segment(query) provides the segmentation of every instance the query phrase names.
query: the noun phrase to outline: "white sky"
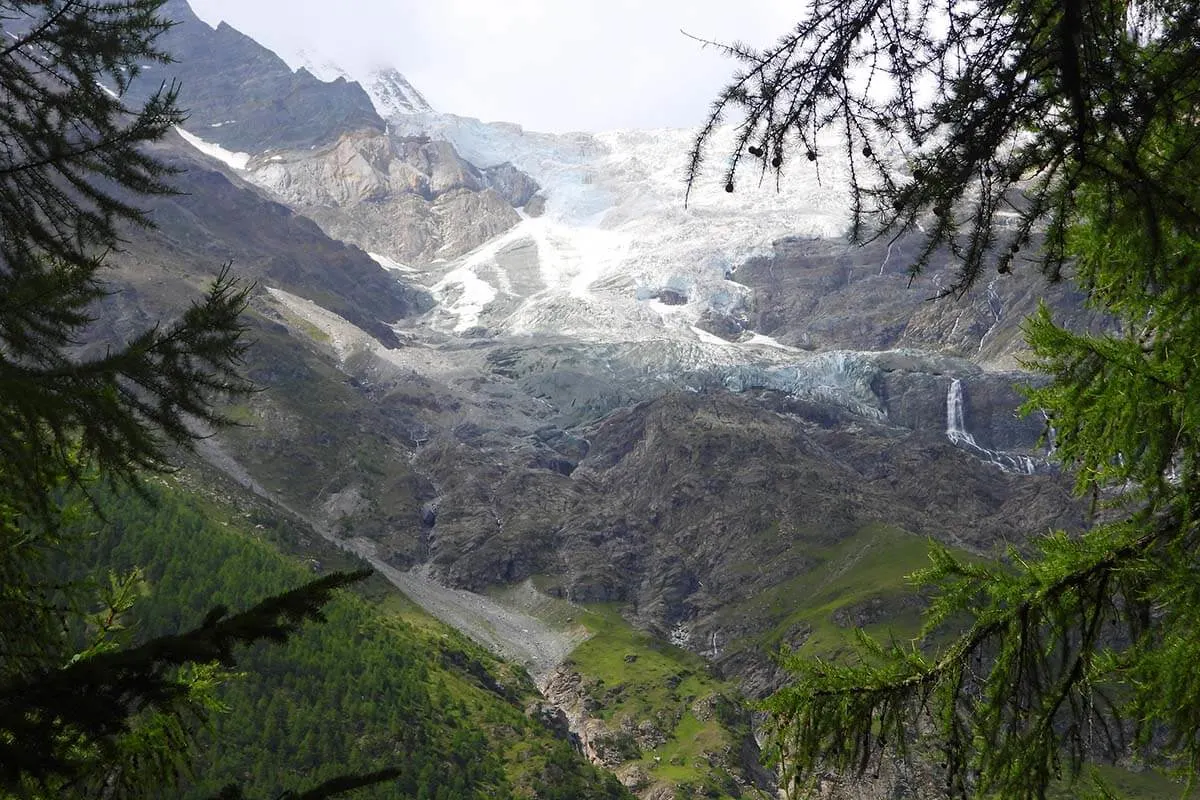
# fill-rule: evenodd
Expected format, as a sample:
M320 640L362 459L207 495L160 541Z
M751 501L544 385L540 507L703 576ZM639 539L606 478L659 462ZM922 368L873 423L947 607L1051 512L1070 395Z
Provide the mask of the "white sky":
M702 121L712 99L736 67L733 61L679 33L681 29L700 37L721 41L742 41L763 48L795 24L800 2L779 0L475 0L211 0L189 0L197 15L212 25L222 19L283 55L305 47L356 73L375 65L394 65L440 111L519 123L528 129L553 131L696 126Z

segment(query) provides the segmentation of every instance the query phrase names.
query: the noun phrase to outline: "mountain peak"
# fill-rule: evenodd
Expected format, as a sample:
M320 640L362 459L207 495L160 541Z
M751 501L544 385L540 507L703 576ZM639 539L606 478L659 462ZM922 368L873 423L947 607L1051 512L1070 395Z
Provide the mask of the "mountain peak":
M376 111L382 118L387 119L398 114L429 113L434 110L423 95L394 67L389 65L376 67L362 74L353 73L334 61L325 57L316 50L305 47L297 50L293 58L287 60L298 69L304 69L324 82L333 82L340 78L359 83L368 94Z
M299 49L290 57L286 54L281 54L285 61L296 71L303 70L325 82L331 82L339 78L351 79L349 73L338 64L323 57L320 53L305 47Z
M378 113L386 119L396 114L422 113L434 111L424 96L393 66L374 70L368 75L363 83Z

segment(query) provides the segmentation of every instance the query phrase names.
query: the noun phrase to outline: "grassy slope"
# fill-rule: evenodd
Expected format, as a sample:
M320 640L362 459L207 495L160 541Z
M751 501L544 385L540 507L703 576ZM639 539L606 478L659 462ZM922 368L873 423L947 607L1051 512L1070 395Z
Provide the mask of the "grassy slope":
M749 733L749 707L733 682L714 677L701 657L633 628L622 616L619 603L578 606L557 602L544 604L535 612L551 625L584 625L592 636L572 652L568 667L581 675L591 717L602 720L609 732L608 745L624 757L623 771L640 771L648 782L670 785L683 797L729 797L750 793L740 760L742 743ZM770 632L761 640L732 642L729 647L762 647L777 651L797 630L806 632L799 652L827 655L843 650L853 639L853 627L834 620L837 609L861 605L874 599L912 595L904 576L927 564L927 541L889 526L869 526L837 544L806 548L806 555L817 560L815 568L733 609L730 614L752 614L772 621ZM889 616L867 627L876 633L894 629L909 636L918 628L918 610L915 602L892 604L903 609L896 618ZM664 739L654 746L638 746L637 728L652 729L646 743Z
M631 761L636 761L652 780L666 782L698 796L726 796L747 720L738 713L740 703L734 686L711 675L700 657L631 628L622 618L616 605L606 605L587 608L579 619L593 635L572 653L571 666L585 677L590 696L599 707L597 715L618 731L647 721L665 737L663 744L642 750L629 738Z
M731 616L752 616L772 623L767 635L755 641L732 642L730 648L761 646L772 652L793 647L799 654L829 656L842 652L851 641L855 619L862 619L868 631L885 635L911 636L919 629L919 606L906 576L928 565L928 541L887 525L869 525L833 545L810 546L805 553L816 562L813 568L725 612Z
M700 657L636 630L623 619L619 603L582 607L555 601L538 610L541 617L560 626L583 624L593 635L573 652L569 666L583 677L593 717L603 720L619 744L627 748L625 770L634 765L652 782L675 786L680 797L736 797L730 778L740 771L728 755L737 753L739 740L747 731L745 704L734 684L711 675ZM772 652L793 647L799 654L834 658L850 656L856 622L876 637L913 637L920 627L920 602L906 576L928 565L928 542L891 526L871 524L836 544L808 548L817 563L813 569L729 612L736 614L757 614L773 622L769 631L761 640L733 642L730 647L764 647ZM1097 768L1104 781L1122 796L1139 800L1180 797L1181 786L1160 775L1105 766ZM626 732L647 720L666 734L663 744L641 749Z
M670 786L679 797L766 797L748 785L739 760L743 741L749 736L749 715L734 684L714 676L700 657L632 627L622 616L619 604L595 604L580 606L558 600L541 602L533 612L547 623L564 628L582 625L591 637L575 649L563 667L579 674L589 717L602 721L606 730L598 747L623 760L620 770L640 789L656 785Z
M329 606L327 624L310 626L285 646L257 646L242 655L238 666L247 676L229 683L222 695L230 711L214 718L211 735L203 737L197 772L183 797L209 797L230 781L243 785L251 796L274 796L281 788L302 788L346 771L363 771L400 763L406 774L397 782L358 796L464 798L534 797L552 799L623 796L614 779L583 763L566 740L524 709L534 701L534 688L524 672L500 663L458 634L420 615L411 605L393 598L384 603L349 594ZM147 636L197 624L210 607L223 602L235 608L305 581L314 571L281 555L269 541L296 541L286 522L261 516L231 516L225 506L186 495L173 485L155 485L154 507L134 498L105 496L103 504L107 519L83 545L84 560L102 571L142 566L153 592L140 606L139 630ZM365 593L379 595L381 586L374 583Z

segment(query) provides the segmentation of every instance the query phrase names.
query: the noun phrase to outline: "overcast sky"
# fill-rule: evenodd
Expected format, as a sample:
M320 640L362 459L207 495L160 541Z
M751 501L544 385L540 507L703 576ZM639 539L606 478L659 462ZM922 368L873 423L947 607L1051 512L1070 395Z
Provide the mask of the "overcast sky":
M740 40L760 47L772 43L795 22L798 3L786 0L433 0L189 0L199 16L212 25L222 19L282 54L304 48L315 50L353 72L375 65L392 65L404 74L438 110L493 120L515 121L530 129L552 131L693 126L700 123L712 99L734 69L734 62L682 35L681 29L700 37L723 41Z

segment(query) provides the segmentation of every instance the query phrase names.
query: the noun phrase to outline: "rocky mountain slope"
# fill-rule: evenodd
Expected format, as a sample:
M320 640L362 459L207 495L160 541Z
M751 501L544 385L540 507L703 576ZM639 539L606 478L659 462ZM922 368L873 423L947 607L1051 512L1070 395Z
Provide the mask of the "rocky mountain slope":
M681 648L754 695L782 681L771 656L779 646L832 647L855 625L877 625L916 614L900 576L921 563L927 538L973 552L989 552L1051 527L1078 528L1084 517L1036 443L1046 425L1039 415L1017 418L1021 320L1042 297L1082 324L1095 324L1065 287L1046 287L1032 268L988 281L965 298L928 302L947 281L948 260L909 284L910 239L853 249L843 242L846 178L833 162L787 172L780 185L740 186L731 195L712 179L698 184L685 207L679 173L691 134L685 131L552 135L436 113L398 73L368 91L339 75L331 83L297 70L226 25L211 29L177 0L167 5L181 22L168 36L190 121L158 151L181 168L180 195L153 201L157 230L130 235L94 346L180 307L226 261L256 286L249 318L257 340L246 369L264 391L231 412L247 424L210 440L205 456L241 483L391 572L393 578L483 630L490 605L438 585L483 593L533 585L544 601L602 605L626 623ZM552 670L579 632L571 611L555 621L565 648L506 617L492 626L530 642L490 643L569 686L573 673ZM646 796L669 784L662 744L638 749ZM150 69L134 92L147 92L164 77Z
M515 207L524 206L537 191L537 184L507 163L482 171L462 158L449 143L433 141L426 137L394 137L371 131L350 133L319 149L293 150L264 154L249 161L245 170L254 182L284 202L318 222L330 236L352 242L369 251L381 254L387 265L419 263L460 256L513 227L520 219Z
M358 85L342 79L327 83L303 70L293 72L281 58L225 23L213 29L197 17L185 0L168 0L161 13L177 23L158 42L172 56L174 64L147 67L131 88L130 95L135 102L165 84L176 83L181 91L181 106L189 111L188 127L202 137L236 152L286 147L307 147L329 141L348 131L385 129L367 93Z

